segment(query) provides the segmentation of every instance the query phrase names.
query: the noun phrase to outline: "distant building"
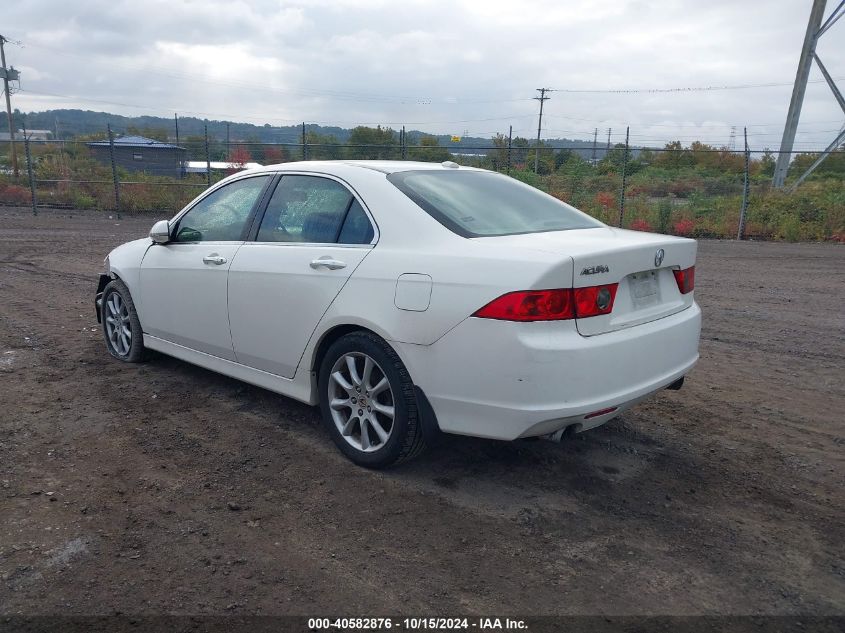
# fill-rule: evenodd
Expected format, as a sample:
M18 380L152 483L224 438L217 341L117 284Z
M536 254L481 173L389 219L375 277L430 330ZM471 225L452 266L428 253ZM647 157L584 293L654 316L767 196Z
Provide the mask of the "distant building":
M155 175L181 178L185 172L185 148L175 145L140 136L124 136L114 139L114 158L116 165L129 171L144 172ZM102 163L109 164L111 159L109 140L87 143L94 158Z
M38 130L28 129L26 132L26 137L35 141L46 141L53 137L53 133L49 130ZM20 129L15 132L15 139L18 140L23 141L24 137L24 131ZM8 132L2 132L0 135L0 141L10 141L10 136Z
M237 171L256 168L263 166L259 163L255 162L239 163L235 163L223 161L210 161L210 167L212 171L230 171L235 170ZM187 161L185 164L185 173L203 174L207 173L209 165L206 161Z

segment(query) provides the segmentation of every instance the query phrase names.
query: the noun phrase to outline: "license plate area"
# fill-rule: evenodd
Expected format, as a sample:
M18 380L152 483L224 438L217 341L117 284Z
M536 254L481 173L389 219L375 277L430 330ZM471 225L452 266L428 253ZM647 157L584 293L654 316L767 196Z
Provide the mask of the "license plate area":
M657 271L648 271L631 274L628 278L633 308L638 309L648 308L660 303L660 288L657 276Z

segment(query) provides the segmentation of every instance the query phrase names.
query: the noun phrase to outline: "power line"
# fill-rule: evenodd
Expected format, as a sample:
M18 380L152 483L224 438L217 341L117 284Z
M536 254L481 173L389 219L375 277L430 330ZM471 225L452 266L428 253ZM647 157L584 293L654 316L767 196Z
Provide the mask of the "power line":
M429 96L397 95L323 89L299 88L275 88L262 84L230 80L222 81L152 65L144 66L107 61L97 60L101 64L145 73L154 72L158 75L229 87L236 87L306 97L327 97L335 100L367 102L383 102L401 104L409 104L413 103L425 105L435 104L510 103L527 101L531 98L484 98L480 99L455 97L435 98ZM791 86L791 83L771 83L659 88L560 89L547 88L546 92L555 92L585 94L629 94L674 93L753 89L762 88ZM90 60L91 56L42 44L28 44L33 47ZM825 80L812 80L808 83L819 83Z
M169 105L160 105L155 107L144 105L63 94L21 89L21 92L33 95L60 98L86 103L99 103L127 107L154 112L177 110L182 113L206 116L221 116L233 119L253 119L263 121L271 120L295 123L300 123L302 118L281 118L275 115L249 114L240 113L234 114L230 113L190 110ZM468 123L491 121L503 121L515 119L533 118L534 114L512 114L503 116L467 119L428 121L376 121L312 120L308 122L323 125L351 124L360 125L399 125L403 124L424 125L435 124Z
M665 88L642 88L620 89L548 89L553 92L587 94L640 94L663 93L704 92L714 91L737 90L778 87L789 87L793 85L792 83L773 83L747 84L712 86L679 87ZM820 83L826 80L812 80L807 83Z

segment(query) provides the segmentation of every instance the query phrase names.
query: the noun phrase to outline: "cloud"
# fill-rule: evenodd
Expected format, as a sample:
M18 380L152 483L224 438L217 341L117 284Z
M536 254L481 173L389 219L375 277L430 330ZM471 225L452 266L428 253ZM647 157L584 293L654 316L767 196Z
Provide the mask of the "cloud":
M346 126L371 123L402 124L432 132L489 135L513 125L516 134L532 137L536 130L536 87L565 89L638 88L776 83L792 83L809 11L807 3L784 3L774 12L769 1L687 0L635 1L547 0L428 1L342 0L255 1L189 0L184 2L103 0L57 3L46 0L20 0L6 8L7 38L24 41L24 48L7 46L7 60L23 70L22 91L14 96L14 106L24 110L61 106L169 116L173 111L279 125L303 120ZM627 125L639 143L661 143L674 138L726 143L732 126L749 125L750 142L759 146L777 147L791 92L789 86L713 92L623 94L553 93L545 108L544 137L591 138L596 127L604 139L608 127L620 141ZM824 147L842 123L842 113L825 84L813 82L808 88L798 142ZM843 25L838 23L822 40L818 50L834 76L845 77Z

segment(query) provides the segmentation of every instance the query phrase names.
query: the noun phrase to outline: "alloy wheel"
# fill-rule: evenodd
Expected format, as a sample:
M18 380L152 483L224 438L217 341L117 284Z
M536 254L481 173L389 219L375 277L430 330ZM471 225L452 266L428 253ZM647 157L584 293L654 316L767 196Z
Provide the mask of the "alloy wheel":
M119 293L113 291L105 300L105 326L107 339L114 352L121 356L128 356L132 342L132 336L130 316L127 304Z
M389 379L376 361L368 355L358 352L349 352L339 357L332 367L328 383L328 400L332 418L339 432L348 444L363 452L373 452L382 448L388 441L393 430L395 414L395 402Z

